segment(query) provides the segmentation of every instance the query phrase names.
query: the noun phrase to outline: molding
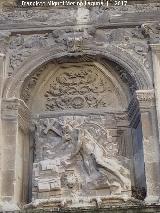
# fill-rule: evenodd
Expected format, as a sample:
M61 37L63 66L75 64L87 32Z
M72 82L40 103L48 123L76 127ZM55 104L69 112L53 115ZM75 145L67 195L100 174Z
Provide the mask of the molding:
M154 108L155 104L155 97L154 90L136 90L132 98L128 107L128 114L130 121L130 126L135 127L139 123L140 119L140 114L145 111L150 111L153 106Z
M72 26L76 27L78 18L77 13L78 7L66 7L60 8L50 7L49 9L31 8L28 9L24 8L10 8L10 10L4 9L0 11L0 30L6 30L11 29L11 31L17 31L27 30L34 31L40 29L47 29L55 27ZM154 3L150 4L146 4L130 5L125 6L113 6L106 9L105 5L100 8L100 10L98 6L94 11L89 8L84 8L90 12L89 13L90 21L84 20L86 26L92 25L96 26L107 27L135 26L139 26L146 22L152 22L160 20L160 10L159 3ZM72 10L72 14L70 13Z
M150 44L152 51L156 53L160 53L160 42L157 44Z
M133 82L136 82L136 88L139 89L145 89L152 88L152 82L151 78L149 74L140 63L137 63L136 59L124 50L123 51L123 55L121 49L116 47L112 45L107 47L97 47L96 44L92 44L94 45L89 45L81 52L77 52L71 53L65 50L59 49L58 50L53 47L49 48L46 48L42 50L28 58L26 62L17 70L14 76L14 79L10 78L5 86L6 89L3 94L5 98L10 97L16 97L20 92L23 83L27 77L31 75L36 70L45 64L46 64L50 61L56 62L57 63L61 63L65 62L66 59L71 58L77 58L81 59L82 57L82 61L86 61L88 57L95 60L96 61L100 58L105 58L116 63L130 75L131 79L133 79Z
M137 90L135 93L135 98L138 100L140 109L142 108L146 108L148 109L154 106L155 106L155 95L154 90Z
M29 123L30 117L30 113L28 108L24 102L23 100L15 98L10 98L8 99L2 99L2 120L12 120L17 121L18 125L24 130L27 131Z

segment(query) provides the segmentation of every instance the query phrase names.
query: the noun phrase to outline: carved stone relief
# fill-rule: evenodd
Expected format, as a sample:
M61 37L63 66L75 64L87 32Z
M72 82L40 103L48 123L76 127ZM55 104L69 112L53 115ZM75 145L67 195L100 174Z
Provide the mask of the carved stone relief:
M150 43L159 43L160 41L160 25L158 22L153 24L149 23L146 23L142 25L142 31L146 37L148 37L150 41Z
M71 21L69 23L68 21L68 25L70 23L74 24L75 20L76 11L72 10L63 9L59 10L55 9L47 10L46 9L45 14L43 10L36 10L36 12L35 14L35 10L19 10L15 8L14 10L6 11L5 12L1 10L0 16L0 20L1 24L5 23L3 24L10 23L8 24L15 23L15 22L19 24L28 21L30 24L34 22L35 23L40 22L41 24L41 26L46 23L53 23L55 20L55 23L59 22L62 24L66 22L66 21L61 15L65 13L66 20L67 19ZM67 25L67 22L66 24Z
M73 57L67 58L69 57L64 57L62 60L61 58L55 59L46 65L43 66L34 71L34 73L29 76L26 80L23 86L22 92L20 97L28 104L29 101L32 97L32 93L37 84L39 79L43 74L43 73L47 72L46 68L50 66L54 67L57 63L58 64L61 66L61 64L68 63L74 63L72 64L78 63L78 64L86 62L87 63L91 63L95 61L96 61L96 57L92 56L84 55L83 56ZM120 78L119 81L123 81L125 85L127 85L131 94L134 94L135 90L138 88L137 83L133 72L132 74L131 72L132 76L128 73L126 69L123 68L119 65L111 61L102 58L98 60L100 64L107 68L109 66L118 74Z
M135 98L138 100L139 106L143 108L143 107L146 108L150 108L151 106L155 106L155 95L154 90L137 90L135 93L134 99Z
M72 66L64 67L55 73L54 78L49 84L45 93L44 92L45 102L45 106L46 110L51 111L58 110L71 109L71 108L75 109L90 108L107 107L111 107L115 108L116 105L120 109L123 105L120 99L120 94L117 88L113 85L112 81L108 78L99 70L92 65L82 65L78 66L73 64Z
M124 29L118 28L120 29L104 30L97 30L97 32L95 36L97 42L101 42L105 40L106 41L105 45L112 45L119 48L123 52L125 53L126 52L129 54L139 62L139 63L144 65L145 69L149 71L150 72L152 68L151 57L149 50L149 47L148 42L145 38L143 31L140 27L136 27L136 28L129 29L129 28Z
M28 130L28 126L30 117L30 113L28 108L24 103L22 100L14 98L9 98L11 99L3 99L2 103L2 107L1 114L3 119L5 120L11 119L17 121L18 121L19 127L21 127L24 131Z
M54 47L54 51L57 53L61 53L68 50L68 53L84 52L91 48L98 45L104 52L106 47L115 51L120 54L121 50L125 54L129 54L129 56L143 67L151 76L152 68L151 61L151 57L148 46L147 41L144 36L141 28L123 29L106 29L100 30L93 27L86 28L78 29L70 28L53 30L52 32L47 32L40 34L25 35L19 34L10 37L9 49L8 50L9 63L8 74L10 75L24 64L28 59L46 48ZM131 94L137 89L135 85L129 83ZM121 76L122 76L122 81L125 77L124 70ZM126 79L130 80L129 76L126 76Z
M33 166L33 190L32 188L33 204L38 199L40 204L41 200L46 199L53 204L53 206L59 205L58 202L63 206L65 201L67 206L82 206L86 197L92 199L103 199L114 195L121 196L125 195L130 197L131 184L130 177L130 159L126 157L119 155L120 151L119 152L118 138L119 136L116 125L109 128L112 122L108 122L108 119L114 119L114 114L104 116L100 115L84 116L63 116L48 118L41 118L36 121L35 144L35 158ZM88 206L91 201L86 201Z
M134 79L134 75L132 76L126 71L127 70L123 68L117 64L114 64L116 63L110 61L110 62L107 63L110 64L114 69L119 76L122 81L128 86L130 94L134 94L134 93L137 89L138 88L136 80ZM105 60L103 63L103 59L102 61L102 65L104 62L105 65Z
M32 75L29 79L24 86L22 90L21 97L26 103L29 101L31 94L32 91L35 87L39 78L42 73L47 67L47 65L45 65L43 66L37 70L36 70L34 74L32 74Z
M71 53L83 51L90 48L95 45L105 49L106 45L116 44L124 53L126 52L136 59L138 63L143 64L148 71L151 72L151 57L148 49L147 38L142 34L148 34L150 30L150 36L159 40L158 25L154 26L155 31L150 29L153 28L153 24L148 27L150 25L143 25L142 29L136 28L132 28L106 29L99 30L96 26L93 31L93 27L77 27L69 27L76 23L77 9L67 10L69 9L63 8L59 10L53 9L43 11L37 9L35 14L35 10L20 10L16 9L5 11L1 11L0 19L1 25L6 25L7 23L16 24L22 24L26 21L30 27L34 23L35 25L40 24L42 28L54 23L59 27L55 30L42 30L41 33L32 33L20 35L19 33L11 35L10 44L6 46L8 47L9 67L9 75L23 64L23 62L29 58L32 54L36 54L40 50L45 48L54 46L55 50L60 52L67 51ZM106 9L102 7L98 9L94 8L88 10L89 14L89 24L95 23L96 24L106 24L106 20L110 21L116 15L123 16L125 13L132 14L136 11L143 12L150 12L150 10L157 12L159 12L159 4L154 4L154 8L149 5L129 5L125 7L110 7ZM65 19L62 17L65 12ZM92 28L92 30L88 29Z
M54 45L55 51L57 48L57 52L61 52L65 51L72 52L80 52L82 51L84 47L83 47L86 42L87 41L92 39L92 37L86 30L82 29L75 30L72 28L70 29L54 30L51 32L40 34L26 35L18 34L15 36L11 36L9 46L8 53L9 51L9 65L10 71L15 70L20 67L21 64L28 58L33 54L37 52L38 53L40 49L42 50L45 48L53 47Z
M51 37L50 39L50 34L36 35L26 36L19 34L15 36L13 36L11 37L9 45L9 55L10 55L9 59L10 61L9 65L11 70L10 72L11 72L20 66L24 61L25 60L31 56L31 54L32 54L38 50L46 47L49 46L49 43L51 39L53 40L52 43L53 45L54 43L53 37L52 39Z
M99 208L107 198L112 200L131 195L130 161L131 157L129 151L131 137L126 137L130 129L126 111L126 100L121 92L121 85L130 90L130 94L126 93L130 99L137 89L148 87L149 81L152 76L152 65L148 41L160 42L159 24L138 26L144 21L128 22L128 17L140 13L141 16L147 14L157 13L159 18L160 4L152 6L140 5L123 7L95 8L86 8L88 16L87 25L78 24L77 19L77 9L69 9L64 8L58 9L31 9L23 10L19 8L0 11L0 26L2 33L0 33L0 51L6 55L6 62L4 71L16 76L5 78L6 82L5 87L7 92L3 91L4 97L19 97L18 101L2 101L2 119L17 121L17 127L24 129L24 125L28 135L28 119L30 119L29 111L26 106L30 107L32 115L36 116L31 104L36 102L35 109L45 113L36 119L34 143L34 152L32 196L34 205L41 205L44 200L46 207L51 201L52 207L77 206L97 205ZM136 92L132 102L128 109L132 128L136 129L140 119L139 108L155 107L154 92ZM111 62L113 70L102 69L86 64L99 63L103 56L116 62ZM45 66L36 70L32 70L41 64L39 58L46 62L52 57L60 57L52 62L53 68L50 73ZM16 87L16 91L12 93L14 78L24 74L24 78L17 78L17 82L22 82L28 76L22 88L19 83ZM140 84L148 78L138 77L151 74L145 84ZM64 65L64 61L73 65L69 67ZM16 190L10 195L16 198ZM147 170L146 177L153 173ZM78 63L82 62L80 66L74 66ZM27 163L24 158L24 168ZM54 70L55 65L60 68ZM18 103L21 98L24 102ZM150 170L155 167L154 163ZM124 26L127 21L126 29Z
M8 32L1 32L0 35L0 45L1 49L0 47L0 53L5 54L7 51L8 46L9 42L10 33Z
M1 24L12 23L24 24L26 22L31 24L32 23L41 23L41 26L45 26L46 24L50 24L59 25L71 25L75 23L76 23L77 13L77 8L68 8L61 8L60 10L56 10L58 9L53 7L49 9L51 10L43 9L45 10L36 9L36 14L34 9L33 8L29 10L23 10L19 8L17 9L15 8L11 10L2 10L1 8L0 15L0 20ZM132 14L136 12L142 13L145 12L145 13L153 11L154 12L159 12L159 3L154 3L156 4L136 4L124 6L114 6L106 7L105 5L100 7L102 8L96 7L87 8L90 14L90 23L105 23L110 21L110 19L114 18L114 16L118 14L119 16L125 14ZM63 14L65 14L65 18L64 20Z

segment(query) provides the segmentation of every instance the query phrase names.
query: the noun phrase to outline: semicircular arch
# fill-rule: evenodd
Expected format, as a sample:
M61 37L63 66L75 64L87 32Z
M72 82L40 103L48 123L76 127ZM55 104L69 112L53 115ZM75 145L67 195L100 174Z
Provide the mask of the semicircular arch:
M122 55L120 49L115 47L102 49L95 47L88 50L84 50L83 52L79 52L71 53L67 51L61 52L63 51L57 52L53 47L51 48L47 48L42 51L38 54L33 55L25 61L25 62L16 72L14 76L9 79L6 83L5 88L3 94L3 98L9 98L13 97L20 98L21 89L23 84L28 77L36 70L40 68L43 65L53 60L55 60L55 62L62 63L67 60L72 57L76 58L81 58L82 61L88 60L92 60L99 61L101 58L109 60L117 64L123 69L125 69L126 73L130 76L137 89L150 89L153 87L151 78L148 72L144 69L143 65L140 64L132 57L126 52L125 51Z

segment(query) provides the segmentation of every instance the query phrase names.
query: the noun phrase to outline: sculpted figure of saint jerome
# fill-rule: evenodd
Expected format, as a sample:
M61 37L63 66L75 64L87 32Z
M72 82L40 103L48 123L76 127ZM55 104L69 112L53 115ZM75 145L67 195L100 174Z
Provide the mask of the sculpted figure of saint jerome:
M86 172L87 171L88 175L92 175L94 169L99 170L103 170L115 177L118 182L120 189L121 187L120 192L123 188L124 191L129 190L130 186L130 181L128 177L129 173L128 169L124 168L120 163L119 161L115 159L111 159L107 157L107 153L104 147L100 144L94 138L87 129L84 129L84 127L80 125L75 125L75 121L74 123L74 127L68 123L64 127L64 142L68 142L72 143L74 148L71 153L70 158L68 162L70 161L79 154L81 155ZM110 183L107 184L110 185Z

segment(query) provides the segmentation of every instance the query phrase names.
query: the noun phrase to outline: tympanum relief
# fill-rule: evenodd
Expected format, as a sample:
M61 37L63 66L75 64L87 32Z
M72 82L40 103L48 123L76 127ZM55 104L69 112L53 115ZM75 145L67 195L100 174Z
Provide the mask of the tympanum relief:
M108 197L121 196L125 195L130 196L131 189L130 172L130 160L126 157L119 156L118 133L115 125L113 130L106 127L106 121L107 117L99 115L97 122L90 116L61 116L49 118L41 118L36 121L34 162L33 167L33 187L32 191L33 199L33 203L38 200L39 204L47 199L51 202L53 206L61 205L72 206L91 205L93 204L93 201L100 203Z
M49 110L54 110L58 108L62 109L67 108L75 108L77 109L85 107L89 108L90 107L103 107L107 105L112 105L112 104L116 98L115 94L112 93L112 86L111 82L107 81L107 83L103 75L100 75L92 69L92 67L87 66L85 67L81 67L77 69L77 67L71 68L62 72L57 75L54 81L50 84L50 88L46 91L45 97L47 97L46 109Z
M117 80L113 78L109 71L103 71L103 68L99 68L98 66L93 63L68 63L58 66L51 64L52 66L48 67L48 70L45 70L40 77L41 81L39 83L36 75L36 81L34 76L33 81L37 82L37 86L38 90L36 88L36 84L33 90L32 96L37 102L33 106L33 111L58 111L74 109L79 110L79 109L106 108L111 110L115 109L120 111L127 108L126 99L125 95L122 91L121 87ZM28 94L32 93L28 84L26 88L24 88L22 96L24 100L28 101ZM45 71L49 75L45 77Z

